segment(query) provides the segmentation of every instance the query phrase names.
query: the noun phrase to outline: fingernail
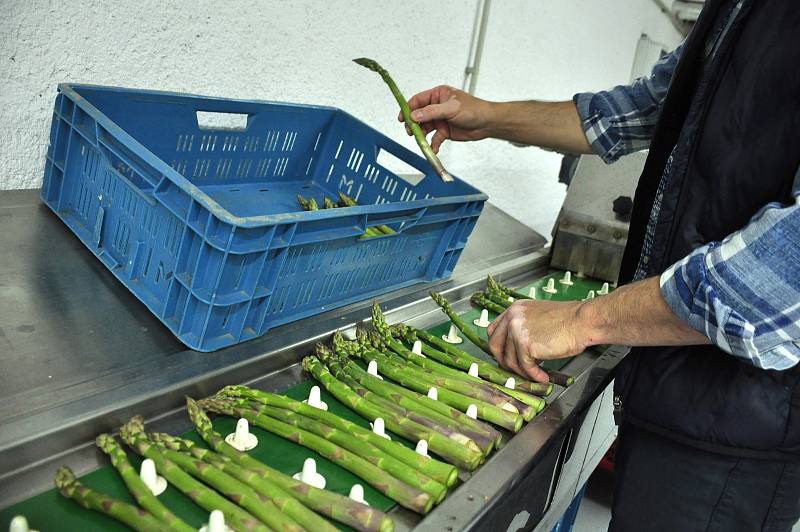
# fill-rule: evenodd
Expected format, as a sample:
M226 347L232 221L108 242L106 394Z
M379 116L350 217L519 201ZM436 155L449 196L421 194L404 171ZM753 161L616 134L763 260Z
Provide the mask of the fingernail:
M412 111L411 118L417 121L421 120L423 118L423 114L421 111L418 110L413 112Z

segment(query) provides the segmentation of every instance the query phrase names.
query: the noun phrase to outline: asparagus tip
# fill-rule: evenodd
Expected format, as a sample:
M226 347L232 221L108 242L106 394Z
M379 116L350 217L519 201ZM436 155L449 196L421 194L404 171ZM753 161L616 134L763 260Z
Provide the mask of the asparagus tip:
M63 490L74 484L77 480L72 470L66 465L62 465L58 470L55 477L54 482L56 486L59 490Z
M380 72L382 68L377 62L371 59L362 57L363 58L359 58L353 59L353 62L376 72Z

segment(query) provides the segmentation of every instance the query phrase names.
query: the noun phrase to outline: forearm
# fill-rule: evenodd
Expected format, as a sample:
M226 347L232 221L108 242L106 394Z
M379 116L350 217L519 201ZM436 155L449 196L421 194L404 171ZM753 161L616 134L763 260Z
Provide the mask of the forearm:
M620 287L608 295L583 302L578 311L578 325L583 331L586 345L615 344L632 346L677 345L697 345L710 343L707 337L676 316L663 298L658 277L653 277L648 279Z
M574 101L554 102L528 101L491 103L487 127L488 136L505 140L571 153L593 153L587 140Z

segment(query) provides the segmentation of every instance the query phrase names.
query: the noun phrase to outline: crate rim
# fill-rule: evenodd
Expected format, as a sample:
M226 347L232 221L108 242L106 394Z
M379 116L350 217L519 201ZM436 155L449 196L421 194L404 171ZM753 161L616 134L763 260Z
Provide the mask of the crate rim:
M234 102L250 104L273 104L308 109L322 109L344 114L362 123L358 118L337 107L266 100L229 98L147 89L66 82L58 84L58 91L68 97L78 106L117 138L126 147L134 151L161 174L163 179L168 179L206 208L216 217L222 221L238 227L249 228L296 223L303 221L322 220L355 215L384 214L456 203L487 201L489 196L481 192L463 195L351 207L244 217L235 216L144 146L77 92L81 89L98 89L111 92L128 92L194 100L214 100L227 103ZM412 156L422 164L430 166L426 159L412 151ZM434 174L430 178L439 178Z

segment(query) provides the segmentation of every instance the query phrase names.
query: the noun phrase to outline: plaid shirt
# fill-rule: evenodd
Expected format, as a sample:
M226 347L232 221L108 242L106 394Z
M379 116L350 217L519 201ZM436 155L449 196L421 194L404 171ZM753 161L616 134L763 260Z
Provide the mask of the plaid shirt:
M695 329L705 334L716 346L761 368L782 370L793 367L800 359L800 168L794 182L793 194L796 201L790 205L771 203L764 206L745 227L719 242L711 242L699 248L667 269L660 277L662 295L675 314ZM655 64L650 77L639 78L627 86L619 86L607 91L577 94L574 98L586 136L594 152L609 164L623 155L648 147L675 67L682 50L680 46ZM639 272L649 259L655 225L660 211L660 194L657 193L646 232ZM671 155L658 189L662 190L669 178ZM717 46L713 44L707 49L713 54Z

